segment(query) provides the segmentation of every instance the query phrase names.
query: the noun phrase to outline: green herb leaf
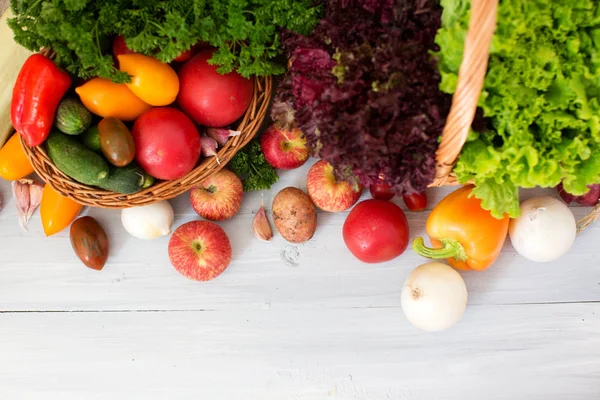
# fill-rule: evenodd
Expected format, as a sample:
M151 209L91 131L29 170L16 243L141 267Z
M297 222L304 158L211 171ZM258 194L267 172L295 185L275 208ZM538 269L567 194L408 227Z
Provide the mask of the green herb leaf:
M199 42L207 43L218 49L210 62L219 66L219 72L224 73L235 71L246 77L280 74L286 69L275 61L281 53L279 46L279 31L283 28L304 33L310 32L317 23L323 8L314 0L172 0L166 1L146 0L93 1L89 0L10 0L14 16L7 22L14 33L15 41L31 51L38 51L44 47L50 47L56 54L56 61L59 66L82 78L97 76L120 82L127 82L129 77L115 68L107 44L116 35L122 35L130 49L146 55L152 55L164 62L170 62L180 54Z
M266 160L260 146L258 139L254 139L237 153L229 163L228 166L235 174L239 176L243 183L244 191L253 191L268 190L278 179L276 171Z

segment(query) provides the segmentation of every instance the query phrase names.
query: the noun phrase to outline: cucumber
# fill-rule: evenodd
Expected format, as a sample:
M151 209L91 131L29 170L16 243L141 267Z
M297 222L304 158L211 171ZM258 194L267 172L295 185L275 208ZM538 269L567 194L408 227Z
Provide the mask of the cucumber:
M92 120L92 115L78 99L72 98L64 98L59 104L55 116L54 124L57 129L66 134L73 135L78 135L86 131L90 127Z
M144 189L151 187L155 182L155 178L152 176L146 173L145 176L145 178L143 186Z
M105 159L98 154L86 147L76 139L54 130L49 136L46 142L46 146L48 155L57 168L73 179L83 184L97 186L107 179L110 170L108 164Z
M95 125L86 130L80 137L83 144L87 147L96 152L101 153L101 147L99 137L98 125Z
M134 163L133 163L123 167L118 167L110 166L110 172L107 178L97 185L103 189L123 194L131 194L140 191L143 187L146 180L146 174L141 168Z

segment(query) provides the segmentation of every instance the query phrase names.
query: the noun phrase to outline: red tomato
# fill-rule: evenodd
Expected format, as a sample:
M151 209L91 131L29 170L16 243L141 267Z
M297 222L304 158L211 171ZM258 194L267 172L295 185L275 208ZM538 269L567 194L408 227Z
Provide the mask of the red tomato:
M138 118L135 123L132 132L135 144L137 162L147 173L158 179L167 180L177 179L184 176L194 168L199 159L201 150L199 133L193 122L183 113L176 109L168 107L150 109Z
M80 260L89 268L96 270L102 270L108 258L109 248L109 242L106 233L100 224L93 218L89 216L85 216L76 220L71 224L70 233L70 238L73 249Z
M193 53L192 50L194 49L188 49L180 54L180 55L173 60L173 61L178 62L183 62L187 61L192 57Z
M179 72L180 89L177 101L184 112L200 125L211 127L223 127L236 121L245 113L253 97L254 83L252 79L247 79L234 72L223 75L217 72L217 66L209 65L207 61L212 57L212 50L205 50L196 55L182 66Z
M135 54L135 52L129 49L125 43L125 39L121 36L116 36L113 40L112 46L113 54L115 58L115 60L118 55L129 54Z
M214 47L209 43L200 41L192 47L193 53L194 54L198 53L205 50L214 49Z
M357 204L349 214L343 226L343 238L346 245L355 257L366 263L378 263L391 260L402 254L407 249L409 238L409 229L406 217L402 209L392 202L373 199L363 201Z
M391 200L395 195L393 191L391 190L391 186L387 184L373 184L369 188L371 195L374 199L385 200Z
M408 195L403 195L403 199L405 203L409 210L416 212L425 210L427 206L427 197L425 192L420 193L415 193Z

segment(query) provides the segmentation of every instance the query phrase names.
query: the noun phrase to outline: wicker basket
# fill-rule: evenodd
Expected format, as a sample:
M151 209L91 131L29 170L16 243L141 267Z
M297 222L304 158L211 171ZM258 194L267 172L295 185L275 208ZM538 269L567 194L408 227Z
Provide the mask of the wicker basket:
M463 59L459 71L456 91L453 96L451 108L441 137L441 141L436 154L436 175L431 187L459 184L452 170L468 137L470 128L474 119L487 70L489 55L489 50L496 26L497 11L499 0L472 0L469 27L465 43Z
M236 130L241 131L240 135L230 139L225 146L219 149L217 157L204 158L196 168L180 179L159 182L147 189L128 195L112 192L81 184L66 175L56 168L48 156L43 146L28 147L21 137L21 142L27 155L30 160L35 171L41 178L58 192L84 205L93 207L119 209L150 204L158 201L171 199L185 192L225 166L237 152L254 137L262 125L267 113L272 94L272 77L260 77L254 79L254 95L248 108Z

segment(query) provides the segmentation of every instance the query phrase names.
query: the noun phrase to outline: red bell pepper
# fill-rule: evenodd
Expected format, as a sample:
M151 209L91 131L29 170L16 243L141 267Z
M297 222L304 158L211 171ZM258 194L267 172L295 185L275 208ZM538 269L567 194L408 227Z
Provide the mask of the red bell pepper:
M19 73L13 91L11 106L11 121L15 129L29 146L37 146L43 143L48 136L52 127L56 111L60 101L72 84L70 76L56 66L52 60L40 54L34 54L26 60Z

